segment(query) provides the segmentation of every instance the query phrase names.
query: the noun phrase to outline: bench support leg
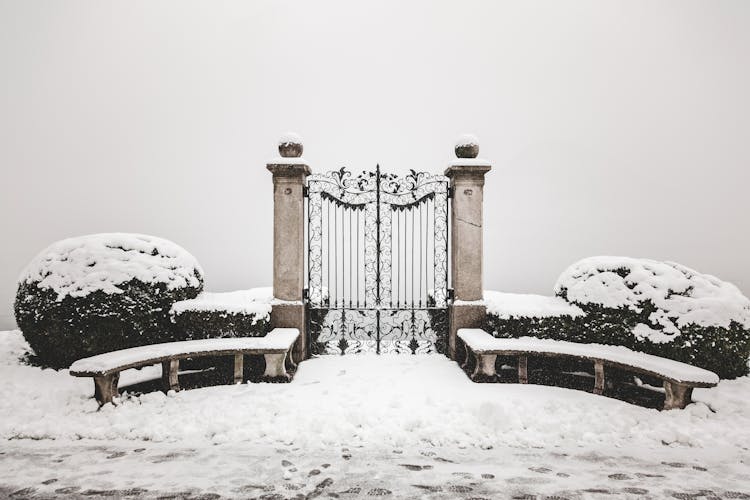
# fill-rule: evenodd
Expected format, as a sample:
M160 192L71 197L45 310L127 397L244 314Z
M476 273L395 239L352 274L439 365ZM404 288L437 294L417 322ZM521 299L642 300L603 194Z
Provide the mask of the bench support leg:
M290 378L285 368L287 353L281 353L279 354L264 354L266 366L263 378L268 379L277 379L282 378L287 380Z
M119 396L118 388L120 372L108 375L98 376L94 376L95 394L95 399L99 402L100 406L112 402L113 398Z
M678 409L684 409L692 400L692 392L693 388L685 385L679 384L674 382L664 381L663 386L665 390L665 401L663 409L665 410Z
M285 367L287 371L287 373L296 371L297 365L293 358L293 351L293 347L287 354L286 358L285 359Z
M595 381L593 393L598 395L602 395L604 391L605 383L604 366L601 361L596 361L594 366L595 370Z
M242 384L244 377L244 354L234 354L234 373L233 380L234 384Z
M462 362L461 368L465 370L469 368L471 364L472 358L472 354L469 347L463 341L459 340L462 349L463 357L457 359L463 359L463 364Z
M165 393L171 390L178 391L180 390L178 377L179 365L179 359L174 359L162 362L162 387Z
M521 384L528 384L528 356L518 356L518 382Z
M494 381L496 375L495 366L497 355L491 354L479 354L475 353L476 363L475 369L471 378L475 381L486 380Z

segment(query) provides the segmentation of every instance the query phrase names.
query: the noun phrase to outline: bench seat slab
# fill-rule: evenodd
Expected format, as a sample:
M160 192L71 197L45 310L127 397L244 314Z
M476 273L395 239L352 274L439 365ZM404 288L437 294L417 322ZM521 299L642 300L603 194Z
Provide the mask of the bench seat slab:
M587 344L529 337L513 338L496 338L481 329L467 329L458 330L458 336L474 353L514 356L522 355L543 356L571 356L589 360L593 362L600 360L608 365L654 376L680 384L696 387L714 387L719 381L719 377L713 372L681 362L631 350L621 346L594 344Z
M528 356L566 356L586 359L594 363L595 379L593 393L600 395L605 392L605 365L662 378L665 391L664 410L682 409L691 403L692 392L695 387L711 387L716 386L720 378L713 372L676 361L630 350L624 347L593 344L585 344L528 337L509 339L496 338L481 329L459 329L457 339L466 352L466 361L461 368L467 369L470 359L476 359L476 365L470 378L475 381L483 381L495 378L495 363L497 355L518 356L518 375L519 383L528 383Z

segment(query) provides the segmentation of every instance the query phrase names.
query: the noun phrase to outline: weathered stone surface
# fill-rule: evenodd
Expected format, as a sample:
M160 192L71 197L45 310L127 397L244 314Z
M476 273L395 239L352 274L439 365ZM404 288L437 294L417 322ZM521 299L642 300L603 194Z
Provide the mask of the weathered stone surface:
M278 148L280 156L283 157L296 158L301 156L303 152L303 144L296 142L283 142L279 144Z
M448 341L449 355L452 359L457 360L456 353L456 335L459 328L481 328L484 324L486 313L486 306L478 304L451 304L449 307L449 324Z
M451 166L444 173L450 178L453 191L451 211L452 232L451 236L452 250L451 260L452 268L452 282L456 300L475 301L482 299L483 285L483 195L484 177L491 167L484 165L474 166Z
M304 284L304 203L303 190L305 178L311 173L308 166L300 164L289 165L279 164L269 164L268 169L273 173L274 193L274 257L273 262L274 276L273 281L274 295L277 299L289 301L301 301Z
M479 152L479 144L464 144L462 145L457 145L455 148L455 153L458 158L467 158L469 159L477 157Z
M307 337L304 305L302 305L304 282L304 187L306 177L311 173L309 166L302 164L270 164L266 167L273 173L274 193L274 237L273 286L275 298L284 301L299 302L295 304L284 304L274 305L271 314L271 327L289 327L298 328L301 333L300 338L294 348L294 361L298 362L305 359L307 350L306 341Z
M271 317L271 328L297 328L301 333L299 338L293 349L293 362L298 363L306 358L307 344L306 328L307 326L305 306L300 302L299 304L274 304L272 308Z

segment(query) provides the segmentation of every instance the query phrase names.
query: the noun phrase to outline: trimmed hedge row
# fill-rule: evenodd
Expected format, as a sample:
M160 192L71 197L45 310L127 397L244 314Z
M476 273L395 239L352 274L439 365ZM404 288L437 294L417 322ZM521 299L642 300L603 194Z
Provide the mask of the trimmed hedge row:
M526 336L575 342L625 346L633 350L683 362L713 371L723 379L731 379L749 374L748 359L750 355L750 333L734 321L729 328L709 327L690 325L681 329L681 335L669 343L656 343L636 337L632 332L636 325L643 322L643 317L627 309L614 309L591 305L579 305L586 313L585 317L574 318L566 317L544 318L517 318L501 319L489 313L486 318L485 330L500 338L516 338Z
M182 340L193 340L211 338L234 337L263 337L270 331L270 317L260 317L252 314L230 313L221 310L209 311L188 311L172 314L172 321L175 338Z

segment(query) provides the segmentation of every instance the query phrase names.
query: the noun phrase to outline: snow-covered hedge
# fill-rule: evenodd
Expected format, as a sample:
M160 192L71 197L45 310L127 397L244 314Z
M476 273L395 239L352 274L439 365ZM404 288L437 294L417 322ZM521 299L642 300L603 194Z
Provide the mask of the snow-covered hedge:
M270 328L270 316L273 298L271 287L219 293L202 292L197 298L177 302L172 306L170 314L178 335L186 339L196 339L243 336L265 336Z
M585 341L579 333L579 320L586 315L580 308L567 302L563 298L528 294L503 293L495 291L484 291L484 302L487 308L486 324L485 329L500 338L516 338L526 336L549 339L565 339L573 341Z
M196 297L203 288L203 271L194 257L178 245L157 237L136 234L108 233L71 238L54 243L39 254L24 270L19 280L15 304L16 321L34 352L38 363L55 368L63 368L79 358L118 349L171 340L173 335L169 312L173 302Z
M587 314L578 320L579 327L567 332L561 332L559 338L569 338L570 334L584 341L621 345L641 351L693 364L716 372L723 378L734 378L748 373L748 356L750 352L750 301L733 285L710 275L703 274L677 263L622 257L591 257L577 262L564 271L555 285L555 294L580 308Z

